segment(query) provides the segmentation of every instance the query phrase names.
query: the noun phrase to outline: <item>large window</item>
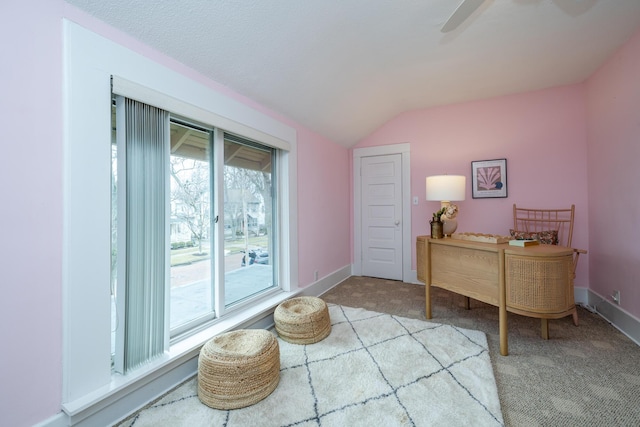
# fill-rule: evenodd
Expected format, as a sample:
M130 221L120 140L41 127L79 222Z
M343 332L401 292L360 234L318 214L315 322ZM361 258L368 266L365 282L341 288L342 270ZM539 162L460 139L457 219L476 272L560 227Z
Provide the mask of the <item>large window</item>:
M156 390L159 381L167 387L189 375L195 350L215 334L265 321L269 311L285 299L297 294L297 138L295 128L236 99L177 72L68 20L63 20L65 46L64 65L64 208L62 281L63 285L63 408L66 413L83 418L104 407L104 398L135 404L130 395L145 388ZM113 93L168 111L171 119L181 118L214 135L210 168L212 184L212 231L209 237L212 281L214 285L215 318L171 340L170 334L169 289L165 282L170 276L170 173L161 182L166 190L166 211L160 218L165 219L164 245L166 276L162 283L167 295L166 327L161 341L168 346L161 357L123 375L116 374L111 365L111 337L123 327L124 309L113 309L109 296L112 292L119 304L125 296L119 292L121 281L117 276L111 287L111 253L116 264L123 255L119 249L123 236L109 233L116 213L118 229L124 220L119 206L113 212L110 186L112 145L109 130L113 127L110 115ZM224 220L224 132L242 137L266 147L273 147L272 187L276 195L268 244L271 248L269 264L274 270L274 288L227 306L218 293L224 292L224 238L233 227ZM118 201L126 178L118 174L113 185ZM171 164L168 148L166 165ZM183 225L175 224L175 230L183 229ZM122 155L116 146L116 157ZM255 224L251 217L246 224ZM248 244L253 245L250 235Z
M240 307L245 306L271 290L278 289L276 230L277 198L274 181L278 150L253 140L220 130L117 95L112 108L111 262L112 330L112 355L116 371L124 373L155 357L167 348L169 340L176 340Z

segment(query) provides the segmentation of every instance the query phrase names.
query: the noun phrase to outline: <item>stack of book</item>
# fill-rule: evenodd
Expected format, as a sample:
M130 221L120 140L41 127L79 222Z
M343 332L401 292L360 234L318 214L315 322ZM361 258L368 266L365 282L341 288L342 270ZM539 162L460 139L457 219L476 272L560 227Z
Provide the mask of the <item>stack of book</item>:
M511 240L510 239L509 244L513 246L524 247L536 245L540 244L538 240L533 239L531 240Z

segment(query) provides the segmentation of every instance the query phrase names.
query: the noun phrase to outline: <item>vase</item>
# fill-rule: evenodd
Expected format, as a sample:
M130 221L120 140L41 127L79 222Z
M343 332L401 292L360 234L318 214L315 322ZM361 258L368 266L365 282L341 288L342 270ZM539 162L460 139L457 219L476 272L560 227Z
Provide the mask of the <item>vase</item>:
M432 220L431 222L430 220L431 230L431 238L436 239L442 238L444 237L443 230L443 225L441 221Z
M441 219L443 231L443 234L450 237L456 230L457 228L457 220L454 218L448 219L450 218L444 218L442 219Z

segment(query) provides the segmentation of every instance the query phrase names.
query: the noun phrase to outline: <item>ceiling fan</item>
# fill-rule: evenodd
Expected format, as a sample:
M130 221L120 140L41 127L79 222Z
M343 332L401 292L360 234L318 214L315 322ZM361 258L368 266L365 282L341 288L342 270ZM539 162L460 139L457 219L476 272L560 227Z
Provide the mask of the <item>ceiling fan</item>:
M468 18L485 0L463 0L457 8L445 23L441 29L441 32L446 33L454 30Z

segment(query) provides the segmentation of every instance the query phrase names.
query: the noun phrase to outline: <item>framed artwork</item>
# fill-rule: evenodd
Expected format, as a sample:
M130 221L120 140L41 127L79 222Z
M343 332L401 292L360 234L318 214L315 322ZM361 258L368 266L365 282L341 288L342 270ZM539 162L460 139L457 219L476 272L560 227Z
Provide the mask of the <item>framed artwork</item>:
M496 160L471 161L472 173L472 198L507 198L507 180L506 159L494 159Z

